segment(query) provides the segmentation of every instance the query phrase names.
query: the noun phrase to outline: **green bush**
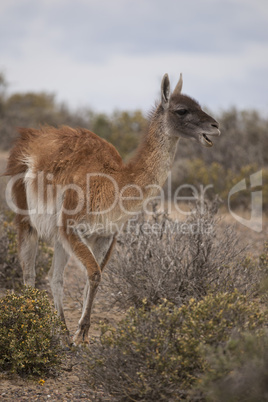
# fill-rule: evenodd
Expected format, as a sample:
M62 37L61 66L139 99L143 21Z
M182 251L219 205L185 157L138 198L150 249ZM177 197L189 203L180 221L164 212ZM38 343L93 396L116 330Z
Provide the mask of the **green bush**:
M259 331L252 333L248 332L238 335L233 335L225 346L220 346L216 349L211 347L206 349L206 358L209 362L210 368L206 374L201 377L198 388L203 391L207 401L220 402L236 402L240 401L247 402L261 402L268 401L268 335L267 331Z
M145 300L143 307L137 309L131 308L116 329L111 327L103 326L101 340L90 348L88 356L89 362L88 378L91 386L101 386L112 395L123 400L146 400L153 401L180 400L187 396L192 386L196 384L201 373L207 370L208 364L202 353L203 345L217 345L228 340L231 333L235 328L238 332L262 327L267 320L267 314L260 311L258 303L248 301L246 297L236 292L228 293L211 294L198 301L192 299L186 304L179 308L167 302L149 309Z
M20 294L12 293L8 292L6 296L0 299L0 348L1 352L0 361L0 369L6 370L20 374L35 374L40 375L48 372L53 368L57 368L60 362L60 343L59 339L61 322L52 308L48 299L46 293L30 287L25 287Z

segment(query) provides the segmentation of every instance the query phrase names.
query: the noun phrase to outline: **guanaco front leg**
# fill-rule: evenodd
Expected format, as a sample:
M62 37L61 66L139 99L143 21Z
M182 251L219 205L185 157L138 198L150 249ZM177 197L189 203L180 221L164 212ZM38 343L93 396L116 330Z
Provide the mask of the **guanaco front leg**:
M91 314L93 303L101 278L101 270L99 265L94 255L92 250L90 241L86 241L82 239L75 233L68 234L64 233L65 240L64 243L67 241L72 253L78 261L86 269L87 279L89 286L86 285L84 296L84 301L82 313L81 317L78 324L78 328L73 338L73 341L76 345L83 342L88 343L88 334L90 326Z
M103 271L111 256L114 245L115 247L116 239L116 234L108 237L100 237L96 238L94 245L94 253L102 271Z
M102 236L93 238L91 243L92 247L92 251L97 262L102 272L108 261L110 259L113 248L116 242L116 235L110 235L112 236L102 237ZM98 289L98 285L94 284L88 277L84 290L83 304L83 308L82 315L80 321L81 321L83 317L87 314L87 308L92 309L92 306L95 297ZM79 336L79 327L75 336ZM91 311L89 311L89 315L91 315ZM86 342L85 338L82 342ZM76 344L79 341L75 340ZM89 303L92 305L88 307Z

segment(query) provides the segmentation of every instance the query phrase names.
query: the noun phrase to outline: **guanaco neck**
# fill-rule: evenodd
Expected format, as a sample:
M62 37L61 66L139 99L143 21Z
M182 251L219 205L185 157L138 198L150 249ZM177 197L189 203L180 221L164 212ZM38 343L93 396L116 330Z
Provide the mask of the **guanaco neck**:
M159 105L151 119L148 130L143 140L137 150L133 158L127 163L126 168L129 174L133 176L133 180L136 185L143 187L152 184L162 186L164 183L172 166L176 150L178 139L178 137L171 136L167 125L164 112Z

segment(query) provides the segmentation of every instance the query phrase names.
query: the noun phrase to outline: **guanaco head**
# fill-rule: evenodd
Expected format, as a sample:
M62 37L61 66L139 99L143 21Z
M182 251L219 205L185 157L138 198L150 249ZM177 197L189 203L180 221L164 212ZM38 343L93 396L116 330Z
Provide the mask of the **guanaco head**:
M206 147L211 147L213 144L209 137L210 136L219 136L220 134L218 122L202 110L199 104L194 100L191 97L181 94L182 86L182 74L180 74L180 79L173 93L170 96L170 84L168 75L165 74L162 80L161 87L161 103L163 111L166 116L165 120L167 125L168 132L173 136L193 139L199 142Z

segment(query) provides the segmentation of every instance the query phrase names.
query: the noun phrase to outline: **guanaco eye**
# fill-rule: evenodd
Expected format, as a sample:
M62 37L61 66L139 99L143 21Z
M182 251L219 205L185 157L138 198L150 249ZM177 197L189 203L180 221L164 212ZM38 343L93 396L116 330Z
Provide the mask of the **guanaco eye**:
M187 114L188 113L187 109L178 109L180 110L176 110L176 112L179 116L183 116Z

